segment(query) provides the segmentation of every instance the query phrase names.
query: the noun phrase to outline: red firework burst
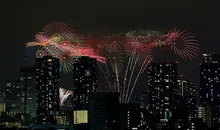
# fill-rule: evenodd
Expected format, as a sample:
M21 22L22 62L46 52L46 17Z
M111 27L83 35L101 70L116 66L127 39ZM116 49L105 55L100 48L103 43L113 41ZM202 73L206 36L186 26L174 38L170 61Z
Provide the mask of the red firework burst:
M67 51L63 53L59 56L59 58L62 62L66 62L70 57L70 54L72 54L68 51Z
M102 48L104 46L104 42L105 42L102 35L99 33L98 33L94 35L90 34L85 37L85 39L84 44L85 44L90 47L94 49L94 50Z
M109 36L104 37L105 43L105 48L106 50L112 52L110 51L114 51L120 48L122 45L123 44L125 43L125 38L123 34L121 33L117 33L119 34L113 34Z
M194 36L190 35L190 34L180 30L174 29L175 30L170 30L167 35L166 45L167 44L171 46L171 50L173 50L175 54L181 55L180 56L184 59L193 59L197 56L199 55L200 51L199 43L198 45L197 40L194 39Z

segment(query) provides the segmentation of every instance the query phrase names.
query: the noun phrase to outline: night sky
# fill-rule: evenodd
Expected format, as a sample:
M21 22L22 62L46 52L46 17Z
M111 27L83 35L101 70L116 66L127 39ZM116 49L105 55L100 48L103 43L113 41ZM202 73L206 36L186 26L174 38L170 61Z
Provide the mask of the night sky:
M216 0L209 1L189 0L152 0L155 2L150 2L150 0L145 0L141 1L135 0L131 2L124 0L99 0L54 0L52 1L46 0L42 3L37 0L34 2L19 0L1 0L0 9L1 18L0 23L1 53L0 57L1 61L1 74L0 72L1 79L0 83L1 87L0 90L3 90L4 86L4 79L11 79L19 74L19 68L23 66L23 55L24 45L26 42L34 40L34 35L41 30L44 25L54 21L63 21L70 24L80 32L86 32L107 31L116 32L143 29L164 30L176 28L188 31L194 35L201 45L201 52L219 52L220 46L219 41L220 19L219 21L220 13L220 3ZM198 86L199 84L199 64L202 58L198 56L197 60L190 61L184 60L179 60L179 72ZM179 59L177 56L165 56L171 54L163 50L161 50L155 53L156 60L166 59L168 57L172 60ZM139 82L143 88L146 84L146 83ZM145 79L144 75L141 80Z

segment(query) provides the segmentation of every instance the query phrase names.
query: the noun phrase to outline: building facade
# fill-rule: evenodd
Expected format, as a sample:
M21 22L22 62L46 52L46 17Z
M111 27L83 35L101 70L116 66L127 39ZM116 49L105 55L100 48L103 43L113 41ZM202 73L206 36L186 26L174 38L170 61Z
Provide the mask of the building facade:
M33 68L21 68L20 71L20 79L21 85L24 91L24 104L25 104L24 108L25 113L30 114L32 118L33 117L37 116L36 115L36 95L35 78L35 69Z
M79 57L74 60L74 66L73 83L74 83L73 90L74 95L73 96L73 104L74 110L87 110L88 106L88 94L89 92L93 92L96 90L97 84L97 63L96 59L91 58L87 57Z
M119 93L107 92L95 92L93 93L89 93L89 110L88 108L89 116L89 129L92 130L110 130L108 129L115 130L120 130L120 122L119 117L120 119L119 108L119 98L120 94Z
M6 111L8 112L23 113L24 111L24 90L23 86L22 86L19 78L13 78L13 80L9 81L10 80L5 81L5 95Z
M171 119L172 115L171 110L172 112L173 96L173 88L177 86L177 78L178 74L177 67L177 62L153 62L149 65L148 70L148 86L151 93L150 93L149 97L151 98L150 101L150 108L152 112L155 116L158 116L160 121L158 124L158 129L160 129L167 126L169 120Z
M40 58L36 58L36 98L37 108L36 113L37 123L40 124L51 124L56 123L54 119L54 115L55 117L60 108L59 94L60 82L60 75L59 77L60 72L59 59L50 57L51 56L47 56Z
M200 65L200 104L202 108L211 108L212 113L211 120L211 124L220 123L219 107L220 107L220 84L220 55L214 54L203 54L203 60L201 64ZM207 124L210 124L210 122L207 122Z

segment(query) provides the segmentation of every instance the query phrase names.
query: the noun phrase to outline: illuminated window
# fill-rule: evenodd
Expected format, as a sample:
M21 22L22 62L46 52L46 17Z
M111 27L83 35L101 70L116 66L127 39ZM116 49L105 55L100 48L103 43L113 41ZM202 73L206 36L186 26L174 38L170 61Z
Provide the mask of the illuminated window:
M85 76L91 76L91 75L90 71L87 70L85 74Z
M79 111L74 111L74 124L88 123L88 111L86 110L83 110Z
M47 62L52 62L52 59L48 59Z

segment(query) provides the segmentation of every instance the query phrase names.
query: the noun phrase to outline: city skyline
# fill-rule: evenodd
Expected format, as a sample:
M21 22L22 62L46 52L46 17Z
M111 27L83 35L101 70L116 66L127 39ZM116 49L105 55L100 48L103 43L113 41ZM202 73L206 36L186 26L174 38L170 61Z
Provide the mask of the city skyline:
M53 127L65 127L60 125L65 125L70 128L72 123L75 129L88 128L94 129L112 128L116 130L120 129L125 130L130 129L145 130L148 128L160 130L166 129L179 128L194 130L198 128L202 124L209 128L217 127L220 117L218 113L219 109L218 103L219 91L218 87L220 74L219 73L220 66L219 65L220 59L219 55L213 54L203 54L203 61L200 67L200 81L203 85L200 88L200 93L196 93L194 85L188 80L178 73L178 61L168 62L169 61L163 62L159 61L151 62L147 68L148 76L147 80L149 87L145 92L140 95L140 100L133 102L120 102L121 93L114 92L98 92L94 91L97 81L97 71L98 67L96 66L97 60L87 57L81 57L76 59L74 63L74 79L73 94L71 97L73 103L63 105L66 107L60 107L59 94L60 87L59 68L59 59L48 56L41 57L36 59L36 71L34 75L33 69L21 69L20 78L15 78L11 81L6 82L6 88L5 100L0 104L1 118L5 119L3 115L6 114L9 116L15 117L25 123L26 125L34 121L35 117L32 112L36 111L36 127L43 127L43 123L45 128L54 125ZM36 81L36 103L37 109L32 109L32 104L35 98L34 89L30 91L30 86L35 86L32 81ZM14 99L10 99L13 95ZM30 120L27 116L31 116Z
M26 0L13 1L3 0L0 6L1 19L0 24L0 32L2 49L0 56L1 61L0 88L0 129L34 129L96 130L195 130L220 130L220 48L219 39L220 35L219 2L215 1L182 0L176 1L149 1L145 0L141 1L97 0L93 1L79 0L68 0L62 1L58 0L39 2L41 1Z
M71 24L79 31L92 32L103 31L108 30L114 32L127 31L135 29L150 29L163 30L167 28L178 28L186 30L195 36L201 46L201 52L214 52L218 53L218 31L219 27L218 22L219 21L215 15L209 15L215 12L215 7L208 11L208 10L204 8L207 3L196 4L196 2L191 2L187 1L178 3L174 2L161 2L167 6L161 7L157 7L157 3L153 2L149 3L141 2L135 4L131 3L116 2L112 1L105 4L99 1L95 2L89 2L87 5L82 2L71 2L63 3L63 8L58 11L47 8L61 7L55 2L50 3L46 2L39 7L40 3L29 2L25 3L24 2L16 3L17 7L11 6L6 6L10 3L4 2L5 6L10 8L2 8L4 12L10 10L17 12L15 13L3 14L4 20L2 25L11 25L2 27L4 33L3 42L4 46L1 57L5 61L1 66L5 79L11 79L19 73L19 69L23 64L23 55L24 43L33 39L33 35L38 31L46 24L56 20L61 21L65 21ZM200 57L195 61L180 61L180 72L198 87L199 85L199 69ZM10 44L15 44L17 50L10 52L4 50L12 49ZM158 59L165 59L159 52L155 54ZM4 81L3 77L0 85L3 86ZM12 24L10 21L18 21ZM195 74L189 70L195 70ZM88 7L89 3L94 6ZM154 11L156 7L159 11ZM140 84L144 87L144 82ZM51 14L49 17L45 17L49 14ZM17 20L9 20L12 18ZM39 15L41 18L37 19ZM11 18L7 17L11 15ZM5 37L4 34L8 34ZM210 26L203 26L208 25Z
M87 56L91 58L95 58L98 62L106 65L107 72L106 75L99 64L100 71L107 79L110 75L115 73L116 77L116 81L118 85L118 89L124 93L124 89L129 89L125 95L125 101L123 97L123 102L129 102L132 94L133 97L133 91L136 86L137 81L139 81L139 75L143 73L147 67L148 64L154 59L155 55L151 56L151 55L157 47L161 51L163 46L166 52L167 47L171 47L170 51L174 51L173 56L174 58L174 54L185 60L195 60L200 54L198 41L191 35L184 31L177 29L170 29L167 33L151 30L140 30L130 31L126 33L122 34L110 35L110 37L97 37L103 39L104 38L104 42L102 41L100 42L96 40L96 35L87 37L82 40L77 40L81 38L76 38L81 34L73 34L71 26L63 22L52 22L44 26L43 32L35 34L35 41L26 43L26 47L24 53L24 66L29 67L35 67L35 59L50 55L60 60L60 70L62 74L77 72L71 69L74 68L74 58L81 56ZM119 81L119 77L121 72L126 65L125 75L122 80ZM133 72L136 73L138 71L137 75L134 81L134 83L131 88L131 83ZM140 70L135 69L136 63L140 65ZM127 72L132 74L131 75L127 83ZM121 60L121 50L126 55ZM42 47L37 49L38 48L31 49L29 48L38 46ZM123 65L122 60L125 62L125 66L123 68ZM116 56L118 61L119 62L114 61ZM127 55L129 59L124 59ZM178 64L178 59L174 61ZM182 49L181 44L185 44L184 45ZM124 79L124 83L120 82ZM99 77L102 75L99 72ZM98 85L103 86L103 83ZM77 44L73 46L71 44ZM161 60L165 62L165 59ZM127 60L128 61L127 66L126 64ZM148 85L144 85L145 88ZM138 88L142 88L139 85ZM111 74L109 75L108 70ZM108 42L112 40L115 41ZM169 59L168 61L173 61ZM104 43L106 42L109 44ZM149 49L151 52L150 54Z

